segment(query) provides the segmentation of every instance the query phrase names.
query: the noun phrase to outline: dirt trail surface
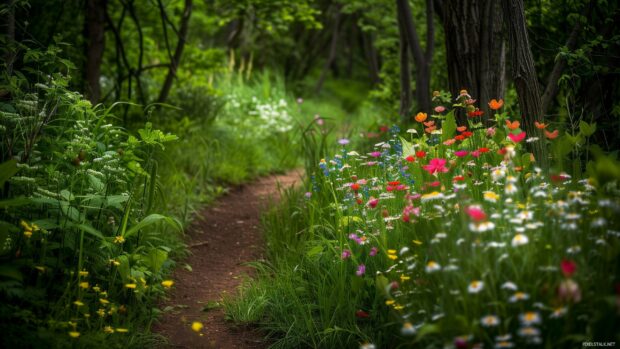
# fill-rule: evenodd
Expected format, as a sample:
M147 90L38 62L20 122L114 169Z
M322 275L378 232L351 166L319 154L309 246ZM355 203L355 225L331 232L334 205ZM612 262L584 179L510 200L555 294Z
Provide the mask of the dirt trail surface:
M214 204L199 214L190 229L188 243L191 254L184 262L191 266L191 271L179 267L173 274L174 286L169 295L169 299L160 307L172 309L165 312L153 330L169 339L168 348L266 348L261 335L249 329L234 328L224 320L224 312L220 306L204 312L204 309L221 300L223 294L233 294L242 280L243 275L251 274L252 269L242 264L262 258L264 250L264 242L260 229L260 215L271 200L278 200L278 186L285 188L301 183L300 172L292 171L283 175L276 175L262 178L252 183L233 189ZM191 323L199 320L204 326L200 334L191 330Z

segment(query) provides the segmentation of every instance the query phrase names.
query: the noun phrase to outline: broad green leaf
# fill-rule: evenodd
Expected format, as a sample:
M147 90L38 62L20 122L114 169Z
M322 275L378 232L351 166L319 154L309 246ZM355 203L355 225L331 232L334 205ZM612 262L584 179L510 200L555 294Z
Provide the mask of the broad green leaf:
M2 187L7 180L18 172L17 161L13 159L1 163L0 166L0 190L2 190Z
M445 141L449 139L453 138L456 131L456 122L454 114L454 110L451 110L450 112L446 114L445 119L444 121L443 119L441 130L442 128L442 141Z
M179 222L169 217L163 215L157 214L151 214L143 219L138 223L125 231L123 235L126 239L127 238L135 234L140 230L151 225L162 222L167 224L179 230L181 229Z
M315 246L305 253L308 258L311 258L323 252L323 247L322 245L319 245Z
M588 137L592 135L596 130L596 125L595 123L589 124L586 122L582 120L580 120L579 124L580 132L583 136Z
M165 262L168 258L168 253L160 249L152 249L145 258L149 267L154 273L158 273Z

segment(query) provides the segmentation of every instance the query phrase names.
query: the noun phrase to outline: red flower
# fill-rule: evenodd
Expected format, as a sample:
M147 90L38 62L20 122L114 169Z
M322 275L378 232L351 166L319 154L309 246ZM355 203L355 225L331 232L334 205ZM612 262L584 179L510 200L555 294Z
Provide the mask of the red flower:
M489 152L490 149L486 147L481 147L483 148L479 148L478 151L481 153L485 153Z
M474 222L478 222L483 221L487 218L487 216L483 210L481 208L477 207L469 207L465 209L465 213L467 213Z
M459 135L458 135L454 137L455 140L462 141L466 138L463 134Z
M355 312L355 316L358 318L369 318L370 316L371 315L367 312L362 310L358 310Z
M381 125L379 128L380 132L382 132L383 133L388 131L389 129L389 127L385 125Z
M465 177L460 175L453 177L453 181L461 181L465 180Z
M466 114L470 117L478 117L483 115L484 113L484 112L478 109L477 109L474 111L469 112Z
M515 143L518 143L525 139L526 135L526 132L522 132L518 134L511 134L513 133L508 134L508 138Z
M359 191L360 187L361 186L357 183L352 183L350 187L351 189L352 190L356 192Z
M463 133L462 131L462 136L467 137L467 138L472 136L474 134L470 131L464 131Z
M575 262L571 260L569 260L563 259L561 263L561 270L565 277L569 278L576 272L577 266Z
M415 157L412 155L407 156L405 159L407 162L413 162L415 161Z
M419 158L424 158L426 156L426 152L424 151L417 151L416 153L416 157Z

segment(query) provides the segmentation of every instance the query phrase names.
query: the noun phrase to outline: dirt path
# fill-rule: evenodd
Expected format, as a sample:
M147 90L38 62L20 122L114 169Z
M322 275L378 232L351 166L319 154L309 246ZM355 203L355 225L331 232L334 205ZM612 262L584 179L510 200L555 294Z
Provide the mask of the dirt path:
M235 329L225 322L222 307L204 312L205 306L220 301L222 293L234 293L241 280L240 276L250 273L251 269L241 264L260 259L263 253L263 239L259 228L260 222L260 215L271 198L277 199L279 182L282 187L289 187L301 181L299 172L292 171L286 174L265 177L257 181L235 189L217 201L215 205L204 210L192 225L188 242L192 254L185 262L193 268L191 272L183 268L178 268L173 274L174 288L161 308L175 307L162 316L159 323L154 326L154 331L168 338L170 348L266 348L260 335L248 329ZM201 334L191 331L192 321L199 321L205 324Z

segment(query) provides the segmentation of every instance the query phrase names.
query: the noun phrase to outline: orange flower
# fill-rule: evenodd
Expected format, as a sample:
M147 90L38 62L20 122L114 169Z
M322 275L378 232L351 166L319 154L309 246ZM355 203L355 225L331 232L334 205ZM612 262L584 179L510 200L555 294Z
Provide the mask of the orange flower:
M467 130L467 126L458 126L457 129L457 131L462 132L463 132Z
M497 99L492 99L488 104L491 109L496 110L500 109L503 105L504 103L503 99L495 100Z
M559 129L558 131L557 129L551 132L550 132L546 130L544 131L545 135L548 139L552 140L558 137L559 133Z
M539 129L544 129L548 126L546 124L541 122L542 123L540 123L536 121L534 123L536 128Z
M511 122L510 120L507 120L505 121L507 126L510 130L514 130L520 127L520 123L519 121L515 121Z
M427 114L422 112L419 112L416 116L415 114L415 119L416 121L421 123L424 122L427 118Z
M424 125L428 127L431 127L435 125L435 121L431 120L427 122L424 122Z
M431 133L436 130L436 126L430 126L426 128L425 127L425 131L430 134Z

